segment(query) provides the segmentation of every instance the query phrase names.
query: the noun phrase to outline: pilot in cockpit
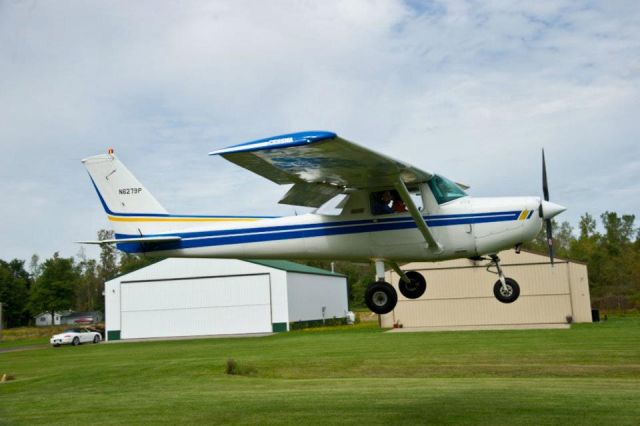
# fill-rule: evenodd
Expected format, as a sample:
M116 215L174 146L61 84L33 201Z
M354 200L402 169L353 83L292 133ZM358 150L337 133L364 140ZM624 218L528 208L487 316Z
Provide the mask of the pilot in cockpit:
M396 190L386 190L378 192L372 194L372 213L376 215L407 212L406 205Z
M392 196L391 191L387 190L373 194L373 203L372 210L373 214L389 214L394 212L390 204L393 200Z

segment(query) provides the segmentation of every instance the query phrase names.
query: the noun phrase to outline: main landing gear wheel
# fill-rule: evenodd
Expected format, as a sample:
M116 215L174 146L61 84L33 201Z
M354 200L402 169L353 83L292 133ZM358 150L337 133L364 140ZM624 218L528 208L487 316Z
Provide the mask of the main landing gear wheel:
M505 304L512 303L517 300L520 294L520 288L518 284L514 279L510 278L505 278L505 283L504 287L502 283L499 279L494 285L493 292L497 300Z
M379 282L374 282L369 285L365 293L365 302L368 308L373 312L377 314L385 314L391 312L394 308L397 302L397 294L394 288L390 284L383 281L377 281Z
M416 299L422 296L426 290L426 281L424 277L419 273L415 271L408 271L404 273L411 282L408 283L400 277L399 284L399 289L402 295L407 298L412 299Z

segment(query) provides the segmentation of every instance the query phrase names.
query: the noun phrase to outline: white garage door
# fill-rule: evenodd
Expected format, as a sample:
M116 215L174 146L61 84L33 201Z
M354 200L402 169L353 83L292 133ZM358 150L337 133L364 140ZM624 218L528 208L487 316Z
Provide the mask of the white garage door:
M269 274L243 276L211 277L173 280L122 282L121 289L121 339L136 338L230 334L272 332Z

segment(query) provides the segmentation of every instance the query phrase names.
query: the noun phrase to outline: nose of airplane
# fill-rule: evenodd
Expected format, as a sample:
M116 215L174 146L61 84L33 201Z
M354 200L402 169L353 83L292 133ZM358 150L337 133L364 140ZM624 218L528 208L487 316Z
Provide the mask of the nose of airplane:
M566 210L566 207L555 203L543 200L541 203L542 213L544 219L550 219L563 212Z

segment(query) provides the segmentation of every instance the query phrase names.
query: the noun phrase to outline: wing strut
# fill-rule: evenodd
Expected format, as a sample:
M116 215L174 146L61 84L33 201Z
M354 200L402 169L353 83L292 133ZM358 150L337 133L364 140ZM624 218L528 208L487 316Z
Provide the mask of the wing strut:
M441 247L434 238L420 211L411 198L408 190L405 184L401 178L399 178L394 185L400 196L407 207L419 230L423 235L430 250L436 251L440 251Z
M392 268L400 277L405 283L409 284L412 282L411 281L407 276L404 271L402 271L397 262L388 262L389 264Z

